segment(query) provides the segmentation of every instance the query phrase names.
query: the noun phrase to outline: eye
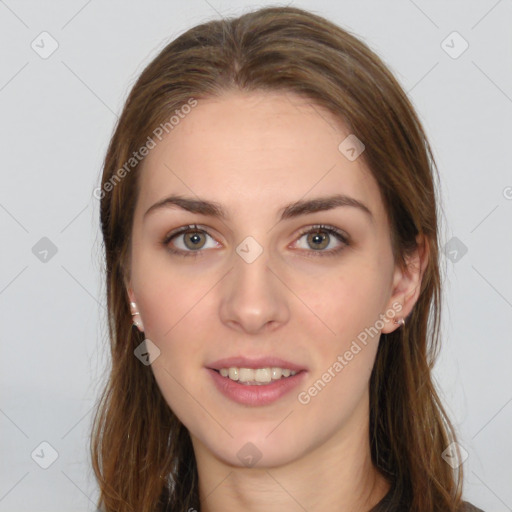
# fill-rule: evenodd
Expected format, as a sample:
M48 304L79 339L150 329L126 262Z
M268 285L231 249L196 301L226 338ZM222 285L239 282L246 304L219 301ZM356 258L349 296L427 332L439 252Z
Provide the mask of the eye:
M162 242L163 244L171 253L183 256L191 256L195 257L200 255L202 251L199 249L208 248L214 248L217 246L215 242L209 246L206 245L206 237L213 238L204 230L196 226L198 225L187 225L189 226L184 226L168 234ZM176 239L180 242L177 243L177 248L172 247L171 242Z
M186 257L192 256L193 257L201 256L203 252L201 249L216 248L219 244L215 241L208 246L207 243L207 238L213 239L206 230L200 228L196 225L189 225L178 228L167 235L161 243L167 250L173 254ZM320 225L315 225L302 232L297 240L300 240L306 236L306 243L310 246L303 249L311 256L332 256L337 254L342 251L345 247L350 245L349 237L338 229L332 226ZM338 242L338 247L324 250L326 247L330 246L333 238Z
M333 226L319 225L315 225L302 232L298 240L299 240L306 236L306 243L309 245L305 249L312 256L332 256L337 254L342 251L345 247L350 245L349 241L349 237ZM324 249L330 245L334 238L338 243L338 247L325 250Z

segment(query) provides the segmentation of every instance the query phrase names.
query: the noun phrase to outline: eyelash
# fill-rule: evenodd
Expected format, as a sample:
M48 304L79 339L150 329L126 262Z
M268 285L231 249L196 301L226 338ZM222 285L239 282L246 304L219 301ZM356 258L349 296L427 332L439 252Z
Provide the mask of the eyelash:
M315 233L319 231L325 232L333 236L339 241L344 244L340 247L326 251L322 250L317 251L311 250L303 250L309 254L308 257L318 257L335 256L347 247L351 245L348 237L335 227L327 225L320 224L318 225L310 226L299 234L297 240L310 233ZM210 234L205 230L195 225L186 225L166 235L161 244L171 253L179 256L188 257L200 257L205 251L200 250L194 251L186 251L174 249L169 246L169 243L175 238L190 231L195 232L195 231L205 233L212 238Z

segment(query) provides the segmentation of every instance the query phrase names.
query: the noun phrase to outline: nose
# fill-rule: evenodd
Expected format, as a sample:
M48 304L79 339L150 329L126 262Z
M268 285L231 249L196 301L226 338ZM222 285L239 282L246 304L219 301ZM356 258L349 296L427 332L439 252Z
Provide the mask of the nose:
M288 321L290 312L287 300L287 289L282 276L278 276L279 272L270 267L266 250L252 262L247 261L236 253L233 256L234 263L232 269L222 281L222 297L220 303L220 315L222 322L230 327L245 333L255 334L276 329Z

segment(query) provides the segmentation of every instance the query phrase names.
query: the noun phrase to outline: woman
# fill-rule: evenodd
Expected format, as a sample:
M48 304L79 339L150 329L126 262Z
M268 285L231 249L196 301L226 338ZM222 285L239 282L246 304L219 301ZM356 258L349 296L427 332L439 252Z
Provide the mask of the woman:
M355 37L321 17L296 8L266 8L230 20L214 21L195 27L171 42L145 69L129 95L106 155L99 197L105 250L112 370L96 417L91 447L94 469L100 485L100 506L104 511L216 510L465 511L478 510L462 500L462 471L456 436L435 389L430 372L439 348L440 278L434 159L422 127L403 90L379 58Z

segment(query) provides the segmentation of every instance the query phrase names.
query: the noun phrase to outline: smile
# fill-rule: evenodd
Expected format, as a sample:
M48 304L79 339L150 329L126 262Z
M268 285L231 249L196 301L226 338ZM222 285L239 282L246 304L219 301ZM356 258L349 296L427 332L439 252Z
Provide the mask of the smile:
M271 367L254 369L250 368L245 368L231 367L229 368L220 368L219 373L224 377L228 377L229 379L243 383L258 385L264 385L276 380L283 378L287 378L296 374L297 372L289 369L285 369L278 367Z
M252 369L231 367L218 370L207 368L216 388L223 396L236 403L251 406L262 406L271 404L284 397L302 383L308 372L304 370L300 371L294 371L293 376L291 370L283 369L276 367ZM237 380L230 377L230 373L234 376L238 376ZM277 377L273 378L272 374ZM288 376L285 375L289 372Z

